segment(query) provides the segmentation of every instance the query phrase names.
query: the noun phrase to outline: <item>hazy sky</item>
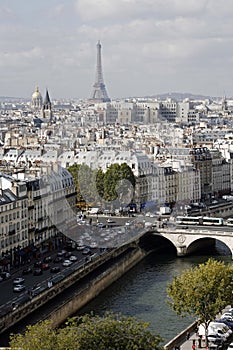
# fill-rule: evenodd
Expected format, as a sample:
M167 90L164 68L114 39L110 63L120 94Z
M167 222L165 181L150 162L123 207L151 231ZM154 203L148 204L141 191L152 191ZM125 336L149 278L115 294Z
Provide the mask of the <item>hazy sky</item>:
M90 98L95 77L96 59L96 44L99 39L102 45L102 60L104 80L109 97L113 98L133 96L142 96L168 92L188 92L231 97L233 93L233 0L228 0L29 0L0 0L0 96L10 96L30 98L37 84L43 96L47 87L52 98Z

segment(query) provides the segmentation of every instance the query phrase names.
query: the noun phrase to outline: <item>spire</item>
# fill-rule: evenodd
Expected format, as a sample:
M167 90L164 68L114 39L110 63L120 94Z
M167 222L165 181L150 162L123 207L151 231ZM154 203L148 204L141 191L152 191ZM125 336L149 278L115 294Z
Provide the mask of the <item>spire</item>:
M50 121L51 122L52 122L53 116L52 110L52 106L48 91L46 88L45 100L44 98L44 100L42 110L42 117L45 118L49 119Z
M46 91L46 96L45 94L44 104L47 104L45 105L50 104L51 104L50 98L49 95L47 88Z
M93 92L91 98L91 100L98 102L106 102L110 101L110 97L109 99L105 86L103 78L102 66L101 57L101 45L99 40L97 43L97 58L96 71L96 75L95 82L93 86Z

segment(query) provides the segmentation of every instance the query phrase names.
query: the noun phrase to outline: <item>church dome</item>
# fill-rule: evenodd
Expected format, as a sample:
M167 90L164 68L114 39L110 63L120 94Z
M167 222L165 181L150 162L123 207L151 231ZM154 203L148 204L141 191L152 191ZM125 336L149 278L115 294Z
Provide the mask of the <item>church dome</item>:
M31 104L33 109L41 109L43 100L42 97L41 92L40 94L39 88L37 85L33 94L32 93L32 97Z
M32 99L35 99L42 98L41 94L39 90L39 88L37 85L34 92L32 95Z

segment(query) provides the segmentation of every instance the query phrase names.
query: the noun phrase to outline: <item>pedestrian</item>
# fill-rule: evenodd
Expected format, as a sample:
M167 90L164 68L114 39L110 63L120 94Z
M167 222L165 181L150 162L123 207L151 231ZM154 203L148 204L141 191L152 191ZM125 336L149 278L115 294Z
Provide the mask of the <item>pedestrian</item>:
M198 343L198 347L201 348L202 346L202 340L201 336L199 336Z
M186 336L186 340L189 340L190 336L190 332L188 331L187 330Z
M196 350L196 346L194 342L192 345L192 350Z

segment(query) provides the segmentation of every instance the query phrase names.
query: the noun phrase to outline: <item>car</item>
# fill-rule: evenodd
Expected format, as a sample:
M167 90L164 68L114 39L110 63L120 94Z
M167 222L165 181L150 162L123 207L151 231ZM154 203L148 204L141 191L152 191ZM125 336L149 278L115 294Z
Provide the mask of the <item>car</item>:
M27 275L31 273L32 273L32 268L31 267L27 267L22 270L22 275Z
M97 248L97 243L95 242L91 242L90 244L90 248L95 249L93 248Z
M21 277L16 277L15 279L14 277L13 284L17 285L22 284L25 282L25 279Z
M229 344L226 350L233 350L233 342Z
M1 272L0 277L4 279L2 280L5 280L11 278L11 274L9 272L3 271L5 272Z
M57 257L63 257L66 253L66 251L64 250L62 250L57 253Z
M87 255L91 254L91 252L90 248L86 247L82 252L83 255Z
M72 264L73 263L69 260L64 260L63 264L61 264L65 267L71 266Z
M103 228L107 227L106 226L104 223L100 222L96 224L96 227Z
M78 259L75 255L71 255L69 258L69 260L73 262L78 260Z
M59 263L63 261L62 257L58 256L53 260L53 263Z
M52 258L49 256L48 256L44 258L43 261L45 263L47 263L52 262Z
M129 222L125 222L125 226L130 226L131 223Z
M42 261L38 260L40 261L36 261L34 264L35 269L36 268L40 268L42 265Z
M221 344L227 340L228 339L224 336L220 335L216 333L210 333L212 334L208 334L207 339L208 337L208 341L216 344Z
M110 218L109 217L106 221L108 222L106 223L114 223L114 221Z
M66 258L68 258L73 254L69 251L67 251L64 256Z
M25 290L26 289L24 285L20 284L16 284L13 288L13 291L16 292L21 292Z
M59 266L55 266L51 268L50 271L52 273L56 273L60 272L60 267Z
M51 266L47 263L42 263L41 268L44 270L48 270L50 267Z
M85 249L85 245L77 245L76 249L79 251L81 251Z
M43 272L42 268L36 268L35 270L34 268L33 274L34 276L38 276L43 274Z

